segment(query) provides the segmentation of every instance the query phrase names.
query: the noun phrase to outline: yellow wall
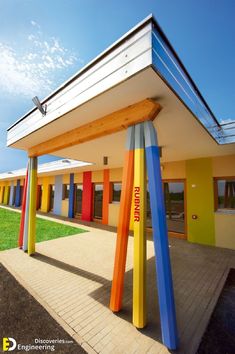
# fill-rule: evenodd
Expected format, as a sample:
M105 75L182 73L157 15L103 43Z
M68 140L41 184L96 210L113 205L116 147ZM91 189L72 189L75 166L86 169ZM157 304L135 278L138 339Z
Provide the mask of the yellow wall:
M212 171L212 160L209 158L203 158L199 159L195 159L186 161L187 192L187 213L188 235L188 241L211 245L215 245L215 237L214 214L214 193ZM193 214L197 216L197 220L192 218Z
M235 155L230 155L228 156L213 157L212 159L213 175L215 177L225 177L234 176L235 178Z
M65 217L68 217L68 211L69 203L69 199L64 199L66 200L62 200L61 207L61 215Z
M161 164L162 168L162 178L165 179L184 179L186 176L186 162L184 161L179 161L175 162L163 163Z
M62 183L65 184L70 184L70 174L66 174L64 175L63 175L62 179Z
M116 169L111 169L110 172L110 181L113 182L121 182L122 180L122 168L114 168Z
M83 174L81 173L75 173L74 178L74 183L81 184L83 183Z
M216 212L215 215L215 243L217 247L221 247L233 249L235 250L235 214L231 213L220 212Z
M117 226L118 222L118 218L119 214L120 204L118 203L110 203L109 206L109 213L108 224L111 226Z
M103 183L103 170L98 170L100 171L92 171L92 183Z

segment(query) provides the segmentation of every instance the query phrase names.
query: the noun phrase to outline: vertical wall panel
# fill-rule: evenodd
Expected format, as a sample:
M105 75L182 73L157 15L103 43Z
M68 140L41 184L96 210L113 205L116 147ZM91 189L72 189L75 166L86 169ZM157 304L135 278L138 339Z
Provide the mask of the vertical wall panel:
M61 215L62 202L63 184L63 176L61 175L57 176L55 176L55 189L54 200L54 204L53 213L57 215Z
M74 173L71 173L70 176L70 182L69 199L69 204L68 217L70 218L74 218L74 195L75 191L74 184Z
M11 181L10 188L9 204L11 206L15 205L14 204L14 181Z
M214 206L214 191L213 187L212 164L212 158L201 158L199 159L187 160L186 163L187 191L187 209L188 241L210 245L215 245L215 229Z
M16 207L19 207L21 203L20 204L21 194L20 183L20 179L18 179L17 182L16 189L15 204Z
M92 219L92 212L93 206L92 208L93 200L93 193L92 176L92 172L90 171L88 171L83 173L83 186L82 205L82 220L89 221L93 220Z
M103 172L103 195L102 214L102 223L104 224L108 224L109 212L109 204L111 201L111 188L110 177L110 173L109 169L105 169Z

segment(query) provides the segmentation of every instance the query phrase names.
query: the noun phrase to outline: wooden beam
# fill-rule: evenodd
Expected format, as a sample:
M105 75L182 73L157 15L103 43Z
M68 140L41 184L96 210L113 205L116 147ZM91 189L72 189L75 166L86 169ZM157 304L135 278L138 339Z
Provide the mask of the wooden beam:
M30 157L34 157L52 153L59 150L99 138L126 129L130 126L139 123L149 120L153 120L161 110L161 106L151 99L146 99L144 100L120 110L81 126L64 133L46 141L32 147L28 150L28 154Z

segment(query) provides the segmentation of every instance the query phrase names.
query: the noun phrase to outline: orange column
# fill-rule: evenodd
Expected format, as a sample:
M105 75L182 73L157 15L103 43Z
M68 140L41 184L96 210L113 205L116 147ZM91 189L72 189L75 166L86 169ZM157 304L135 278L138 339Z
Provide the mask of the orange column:
M129 229L131 208L133 187L134 171L134 127L129 127L128 130L127 149L125 157L122 180L122 188L120 204L119 220L118 225L115 257L113 279L112 284L110 304L110 309L115 312L117 312L121 309L122 303L122 299L124 282L124 278L126 262L127 249Z
M102 224L108 224L108 220L109 204L111 201L111 188L110 177L110 173L109 169L105 169L103 172L103 195L102 214Z

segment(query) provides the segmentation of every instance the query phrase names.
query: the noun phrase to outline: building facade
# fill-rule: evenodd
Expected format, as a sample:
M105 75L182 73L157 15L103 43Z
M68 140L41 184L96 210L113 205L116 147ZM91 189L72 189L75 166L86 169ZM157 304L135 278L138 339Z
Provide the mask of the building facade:
M164 163L161 166L168 232L170 236L186 239L190 242L235 249L235 155L211 157ZM55 162L53 171L41 173L39 168L37 187L37 210L44 212L71 218L75 218L87 221L93 221L117 227L122 185L122 168L105 168L101 170L90 170L88 165L85 172L71 166L70 171L57 171ZM0 175L0 204L19 207L22 203L24 176L12 177L14 170L11 175L4 174ZM149 203L149 194L147 190L147 227L151 232L151 213ZM133 229L133 214L131 218L130 228ZM45 172L47 164L42 165Z

